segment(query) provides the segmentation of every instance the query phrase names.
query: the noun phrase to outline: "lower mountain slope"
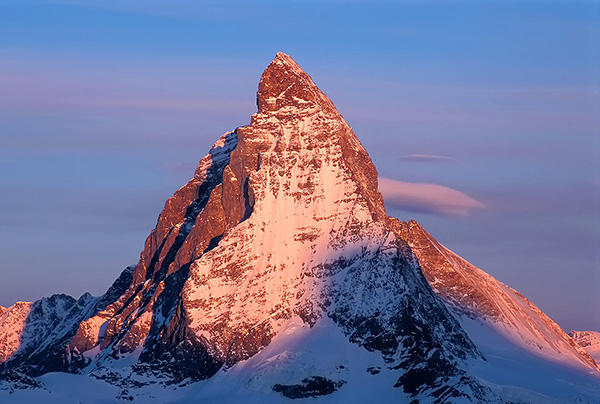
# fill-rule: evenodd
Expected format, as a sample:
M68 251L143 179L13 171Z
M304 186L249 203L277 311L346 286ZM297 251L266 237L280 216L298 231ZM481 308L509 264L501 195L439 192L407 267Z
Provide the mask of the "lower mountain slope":
M488 274L472 265L439 243L415 221L397 223L401 234L417 257L425 276L435 292L455 313L485 322L493 327L497 332L535 354L551 360L597 372L599 369L592 357L554 322L532 303L515 290L498 281Z

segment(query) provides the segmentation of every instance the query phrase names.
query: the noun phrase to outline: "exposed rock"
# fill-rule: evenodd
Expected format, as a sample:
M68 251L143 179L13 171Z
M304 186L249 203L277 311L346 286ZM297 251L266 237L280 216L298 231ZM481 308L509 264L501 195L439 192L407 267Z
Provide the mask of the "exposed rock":
M569 336L595 360L597 364L600 363L600 332L594 331L570 331Z
M301 383L292 385L287 385L275 384L272 391L279 392L285 397L293 399L313 397L332 394L346 383L344 380L337 381L333 381L324 377L318 376L315 376L303 379Z
M0 319L0 364L4 363L12 357L19 348L22 334L25 327L27 317L33 304L29 302L18 302L6 309L3 308L2 315Z
M23 390L44 388L44 385L35 379L22 373L12 370L6 370L0 373L0 391L7 391L11 394L15 392L15 390Z

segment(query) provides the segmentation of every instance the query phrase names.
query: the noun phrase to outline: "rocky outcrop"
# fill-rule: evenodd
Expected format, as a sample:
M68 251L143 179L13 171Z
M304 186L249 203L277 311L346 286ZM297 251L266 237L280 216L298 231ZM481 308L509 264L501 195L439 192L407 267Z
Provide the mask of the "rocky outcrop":
M338 381L334 381L321 376L311 376L313 377L303 379L300 384L288 385L275 384L273 387L273 391L280 393L287 398L296 399L321 396L324 395L328 395L333 393L345 384L346 382L342 380Z
M569 334L570 337L594 359L596 363L600 363L600 332L594 331L571 331Z

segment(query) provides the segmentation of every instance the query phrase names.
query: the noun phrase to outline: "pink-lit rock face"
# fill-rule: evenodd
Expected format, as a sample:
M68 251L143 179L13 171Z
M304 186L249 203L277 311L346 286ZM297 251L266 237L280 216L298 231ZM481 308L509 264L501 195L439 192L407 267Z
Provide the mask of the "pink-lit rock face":
M164 278L188 265L191 279L185 285L182 302L187 318L185 326L211 341L213 352L223 361L237 349L238 337L251 327L252 333L241 338L247 346L231 360L247 357L269 341L272 319L288 318L299 304L305 317L316 316L318 311L311 302L312 294L308 292L301 302L287 295L273 296L274 293L288 294L305 288L298 283L302 272L312 271L311 264L352 240L366 239L377 233L380 238L385 236L384 224L387 220L382 198L377 189L377 172L354 134L330 101L288 55L279 53L262 75L257 96L259 111L252 118L252 124L223 135L200 164L193 179L167 201L156 228L148 238L130 288L116 303L86 322L71 344L81 350L89 349L91 341L86 335L96 335L100 325L109 318L101 347L106 348L117 338L118 352L131 352L143 343L150 330L148 319L157 298L164 290ZM248 312L238 313L233 320L228 316L238 303L251 301L262 314L257 317ZM264 276L266 266L269 284L255 280ZM259 329L263 331L258 342L253 337ZM244 279L245 284L235 285L235 279ZM236 248L227 254L229 242ZM218 244L217 252L208 252ZM212 291L206 296L206 287Z
M257 99L259 110L252 118L252 124L224 135L201 162L193 179L168 200L155 229L148 238L130 288L117 302L86 322L72 343L81 350L89 347L88 329L98 329L102 319L109 318L101 347L106 348L116 340L119 353L131 352L144 342L151 328L147 319L163 290L166 277L186 266L189 276L179 300L186 314L178 328L183 327L210 342L211 353L221 360L238 360L254 353L268 342L273 331L272 322L288 318L295 312L314 322L319 312L313 296L319 288L312 284L310 293L305 290L318 262L346 244L373 236L385 237L385 229L377 222L387 220L381 196L377 190L377 174L367 154L331 102L289 56L280 53L264 72L260 81Z
M20 346L22 333L25 327L25 323L31 309L32 303L28 302L18 302L8 308L0 307L0 363L6 362L9 359L16 353Z
M368 156L347 124L328 99L290 57L280 53L262 75L258 93L258 113L253 116L251 125L237 129L238 144L224 173L222 189L233 190L222 199L228 213L240 212L229 222L237 225L226 231L216 248L199 258L190 266L190 277L184 288L184 307L190 321L190 329L213 343L211 350L222 360L235 362L257 352L277 332L278 324L297 314L311 324L321 316L326 273L322 264L342 256L346 247L355 249L365 247L369 243L384 242L386 217L382 197L377 191L377 173Z
M592 357L536 306L519 293L466 261L439 243L415 221L397 223L401 235L406 240L417 257L422 270L429 283L438 296L458 313L490 323L493 327L516 343L522 345L531 352L556 361L582 365L597 370L597 366Z

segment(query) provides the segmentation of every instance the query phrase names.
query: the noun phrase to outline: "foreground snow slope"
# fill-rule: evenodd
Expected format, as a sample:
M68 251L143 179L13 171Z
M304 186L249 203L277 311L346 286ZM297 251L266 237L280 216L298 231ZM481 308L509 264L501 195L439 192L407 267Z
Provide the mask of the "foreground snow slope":
M0 390L0 401L4 403L112 403L126 401L156 403L185 403L208 402L231 403L287 403L291 400L272 390L273 385L290 385L315 374L343 384L334 394L297 400L301 402L347 403L383 402L410 403L412 398L393 387L397 375L377 352L370 352L351 342L330 319L321 319L311 328L299 318L292 318L283 325L281 331L264 350L250 358L218 372L210 379L195 383L184 383L166 387L157 383L126 390L88 376L59 373L50 373L38 378L46 389L16 390L12 395ZM539 404L582 403L597 403L600 396L600 384L597 378L581 372L575 372L534 355L511 343L489 326L465 317L462 322L488 360L470 362L469 372L476 374L485 386L508 402ZM467 398L456 397L451 403L474 402ZM433 402L424 398L421 403Z

